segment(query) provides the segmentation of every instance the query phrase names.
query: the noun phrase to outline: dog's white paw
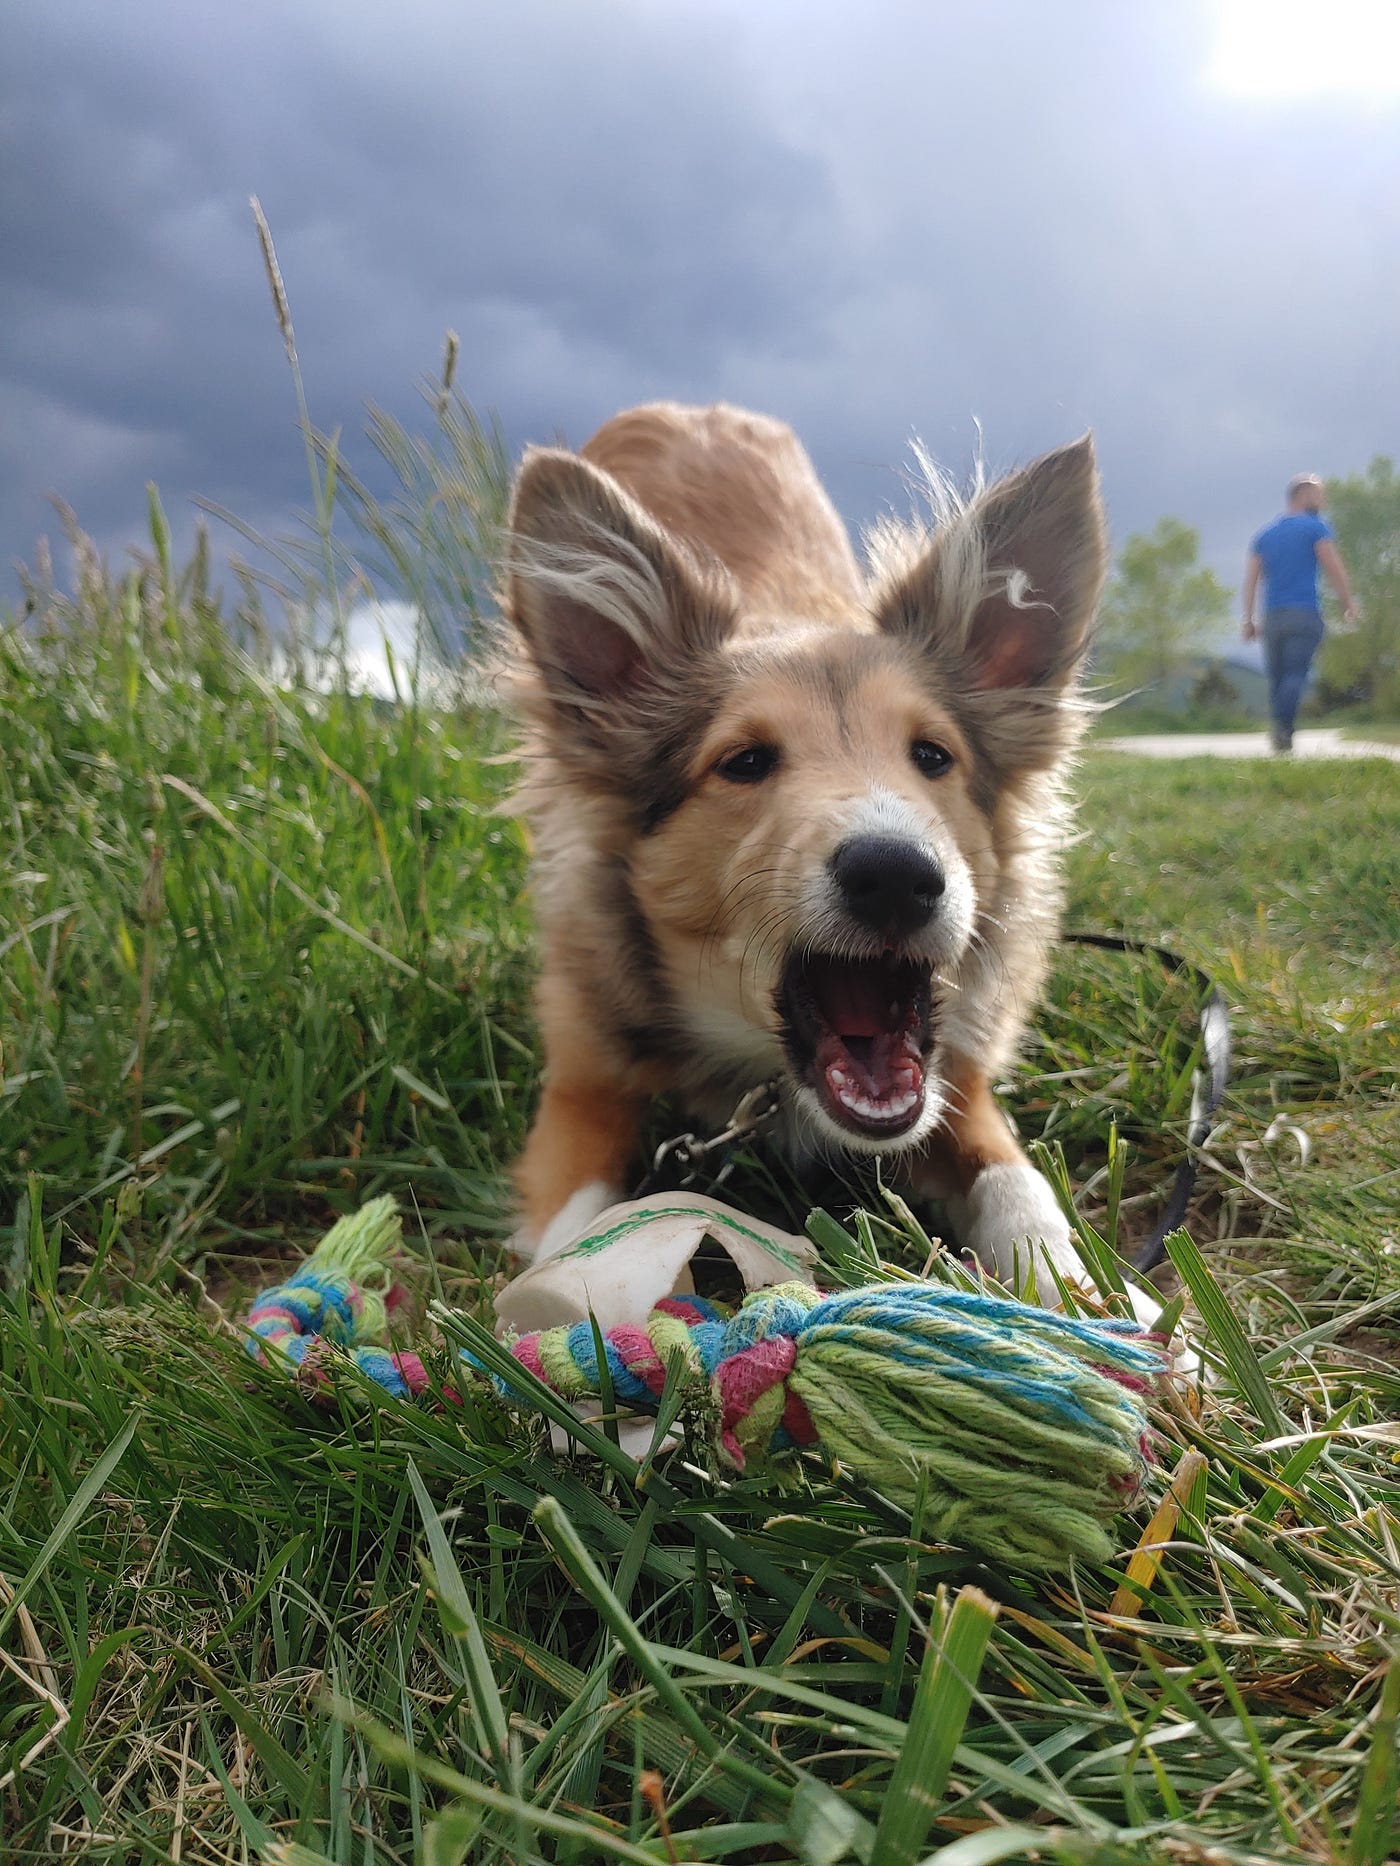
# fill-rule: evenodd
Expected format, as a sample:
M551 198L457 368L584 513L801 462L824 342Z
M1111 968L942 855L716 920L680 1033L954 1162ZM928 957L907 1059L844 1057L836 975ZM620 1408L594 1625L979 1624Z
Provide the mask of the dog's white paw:
M1053 1278L1047 1274L1046 1265L1052 1266L1065 1280L1084 1280L1086 1273L1073 1244L1071 1229L1046 1179L1026 1162L1012 1162L985 1167L976 1178L965 1198L950 1201L950 1210L962 1245L973 1253L982 1264L1007 1284L1023 1284L1028 1271L1035 1270L1038 1299L1047 1306L1055 1306L1058 1297Z
M511 1250L525 1262L538 1264L556 1257L569 1247L599 1214L620 1200L622 1194L602 1182L590 1182L574 1192L539 1234L524 1226L511 1240Z
M1028 1271L1035 1273L1035 1297L1044 1307L1060 1307L1059 1294L1051 1268L1066 1282L1093 1286L1093 1278L1076 1250L1071 1229L1047 1180L1026 1162L1015 1162L987 1167L978 1175L966 1197L949 1203L960 1242L1003 1282L1024 1289ZM1154 1290L1125 1277L1125 1287L1136 1321L1153 1330L1164 1305ZM1170 1363L1173 1374L1196 1379L1201 1371L1201 1359L1192 1344L1178 1340Z

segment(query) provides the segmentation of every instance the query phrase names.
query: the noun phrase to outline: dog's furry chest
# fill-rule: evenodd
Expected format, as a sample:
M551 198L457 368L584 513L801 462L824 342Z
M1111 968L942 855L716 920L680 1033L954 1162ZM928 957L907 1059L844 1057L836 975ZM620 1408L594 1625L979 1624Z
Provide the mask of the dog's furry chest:
M751 1089L781 1073L785 1056L777 1034L755 1026L736 1010L698 991L678 997L677 1007L683 1040L677 1049L676 1091L697 1115L714 1124L725 1122L739 1099Z

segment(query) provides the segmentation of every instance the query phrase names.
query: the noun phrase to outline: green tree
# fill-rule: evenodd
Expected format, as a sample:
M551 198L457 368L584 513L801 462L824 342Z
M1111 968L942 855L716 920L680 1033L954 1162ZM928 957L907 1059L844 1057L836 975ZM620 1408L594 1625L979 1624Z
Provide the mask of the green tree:
M1329 516L1360 614L1356 624L1342 633L1336 629L1336 602L1328 592L1329 618L1334 624L1325 640L1318 664L1319 697L1324 704L1357 704L1379 717L1400 718L1400 475L1390 457L1374 457L1365 473L1328 483Z
M1231 595L1213 571L1199 563L1199 536L1195 529L1174 518L1164 516L1150 534L1133 534L1123 545L1102 606L1100 666L1111 675L1141 687L1163 683L1180 670L1189 656L1212 643L1228 620Z

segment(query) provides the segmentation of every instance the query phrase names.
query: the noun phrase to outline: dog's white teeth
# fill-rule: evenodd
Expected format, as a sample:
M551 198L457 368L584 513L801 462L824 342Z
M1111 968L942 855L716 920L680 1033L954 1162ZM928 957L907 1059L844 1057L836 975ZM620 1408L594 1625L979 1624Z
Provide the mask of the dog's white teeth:
M857 1117L867 1120L889 1120L901 1118L915 1109L921 1092L917 1082L907 1084L887 1098L878 1100L864 1094L857 1083L851 1080L847 1072L834 1068L828 1071L828 1082L841 1105Z

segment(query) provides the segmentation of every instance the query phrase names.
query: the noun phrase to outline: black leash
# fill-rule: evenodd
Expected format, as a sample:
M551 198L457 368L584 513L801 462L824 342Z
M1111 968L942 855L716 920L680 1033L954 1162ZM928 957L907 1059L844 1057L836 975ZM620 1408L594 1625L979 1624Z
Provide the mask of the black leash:
M1063 933L1062 942L1094 947L1107 951L1156 957L1173 975L1183 975L1193 980L1203 995L1199 1017L1206 1081L1197 1072L1187 1136L1187 1151L1155 1230L1134 1261L1136 1270L1149 1271L1162 1260L1166 1237L1183 1222L1198 1175L1198 1154L1207 1139L1228 1085L1231 1062L1231 1027L1229 1003L1215 981L1203 969L1167 947L1123 935L1081 932Z

